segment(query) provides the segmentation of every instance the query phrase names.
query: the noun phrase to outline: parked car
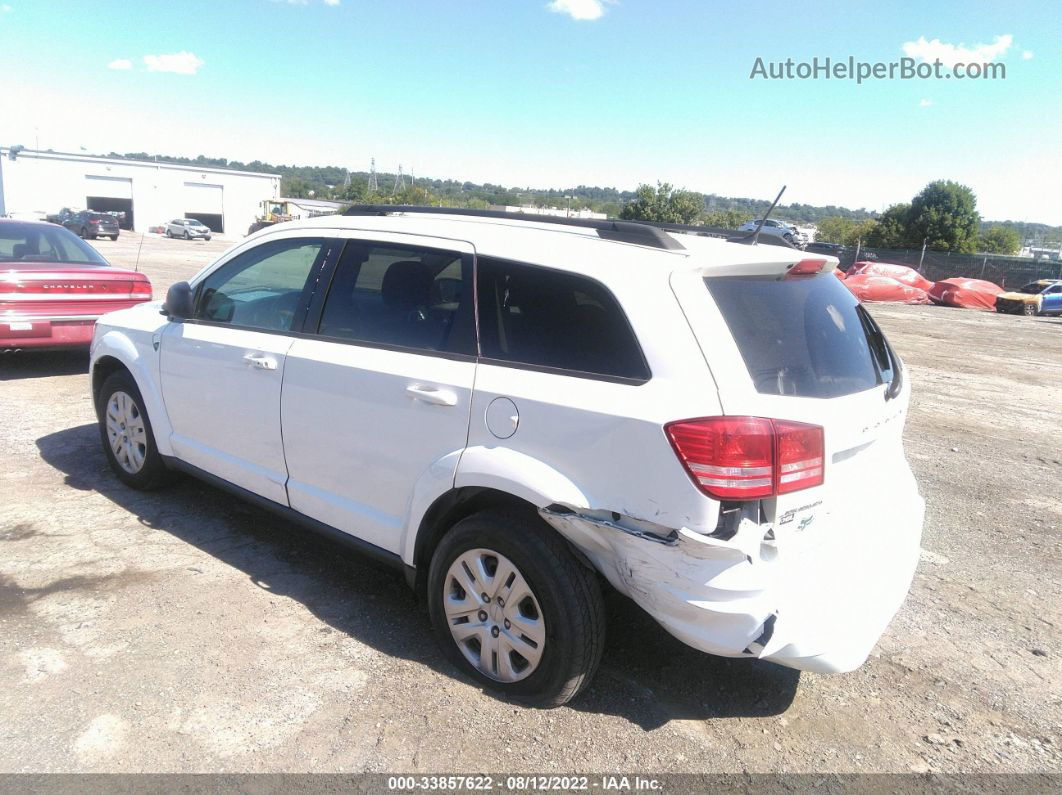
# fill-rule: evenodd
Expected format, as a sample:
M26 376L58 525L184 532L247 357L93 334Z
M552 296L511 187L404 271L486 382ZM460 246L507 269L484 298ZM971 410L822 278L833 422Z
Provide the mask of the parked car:
M84 239L95 239L99 237L109 237L115 241L119 238L120 230L118 221L112 214L85 210L67 215L61 222L62 226Z
M760 234L771 235L782 238L788 242L795 245L806 242L806 238L793 226L783 221L774 219L767 219L763 224ZM737 230L750 233L755 232L760 223L760 219L748 221Z
M93 248L66 229L51 223L0 219L0 351L87 346L91 341L93 324L100 315L150 300L152 296L150 281L143 274L113 267Z
M1031 315L1045 315L1062 314L1062 280L1044 279L1028 284L1015 291L1002 293L996 296L996 312Z
M187 239L200 238L210 241L212 232L209 227L194 219L174 219L166 224L164 228L165 235L170 238L177 237Z
M118 479L142 490L162 485L169 470L185 471L392 564L425 596L435 634L452 661L482 683L518 700L562 704L586 686L602 654L605 630L601 580L635 601L673 635L700 651L822 672L849 671L861 665L907 594L918 558L924 506L902 447L910 389L903 365L866 309L831 275L837 261L774 245L750 245L625 222L548 220L486 212L367 207L336 216L273 225L247 238L194 278L171 288L165 301L110 314L98 322L91 353L91 382L104 452Z
M847 249L843 244L815 241L807 244L804 250L826 254L840 258L844 255Z
M80 211L79 209L75 208L64 207L56 213L47 215L44 220L55 224L62 225L71 217Z

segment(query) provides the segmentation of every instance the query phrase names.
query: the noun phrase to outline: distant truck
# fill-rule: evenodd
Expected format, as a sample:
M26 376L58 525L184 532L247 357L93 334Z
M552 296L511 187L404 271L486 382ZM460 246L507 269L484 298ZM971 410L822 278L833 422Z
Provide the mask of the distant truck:
M1062 280L1042 279L1024 286L1016 291L999 294L996 298L996 310L1001 313L1022 314L1028 316L1062 314Z
M259 214L248 230L248 236L261 229L277 223L335 214L343 208L343 203L323 200L278 198L261 201L259 207Z

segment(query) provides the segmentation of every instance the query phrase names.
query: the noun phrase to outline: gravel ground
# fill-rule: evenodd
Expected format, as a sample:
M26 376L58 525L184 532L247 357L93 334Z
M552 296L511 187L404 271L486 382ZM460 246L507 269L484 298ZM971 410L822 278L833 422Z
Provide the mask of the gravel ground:
M929 307L875 306L873 312L908 365L916 391L906 435L909 456L928 503L922 560L910 597L866 666L851 674L820 677L761 663L713 658L683 647L624 598L608 598L610 632L602 667L590 690L569 706L545 712L505 704L464 679L441 657L424 614L399 575L342 552L257 509L188 479L149 495L125 489L108 471L93 424L84 354L41 354L0 360L0 772L82 771L693 772L1061 772L1062 712L1062 581L1059 431L1062 427L1062 322ZM147 236L138 261L161 295L174 280L188 277L231 243L173 241ZM130 235L97 246L115 264L133 266L140 238Z

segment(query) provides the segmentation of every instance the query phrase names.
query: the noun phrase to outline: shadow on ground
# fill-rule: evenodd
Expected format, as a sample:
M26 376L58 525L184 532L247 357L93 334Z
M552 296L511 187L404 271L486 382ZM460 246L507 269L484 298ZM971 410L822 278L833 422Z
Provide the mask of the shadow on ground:
M319 620L391 656L418 661L450 676L462 676L426 638L430 635L426 611L417 602L401 574L340 548L262 510L187 477L160 491L144 493L127 488L113 476L100 449L96 426L88 424L44 436L36 441L44 461L65 474L68 487L99 492L137 517L142 524L170 534L197 547L241 571L261 587L302 602ZM602 665L593 683L569 708L620 716L645 729L658 728L672 719L700 719L771 716L785 711L793 700L800 677L796 671L757 661L729 660L699 653L672 638L632 602L613 592L607 599L610 631Z
M0 353L0 381L16 380L87 373L89 368L89 358L87 349L40 352L26 351Z

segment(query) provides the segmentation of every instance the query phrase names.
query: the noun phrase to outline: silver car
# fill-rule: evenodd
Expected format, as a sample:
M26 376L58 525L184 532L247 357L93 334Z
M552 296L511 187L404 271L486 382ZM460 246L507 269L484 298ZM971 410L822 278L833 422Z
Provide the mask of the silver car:
M806 237L797 231L796 227L788 224L784 221L772 219L767 219L763 224L761 234L781 237L788 242L798 246L807 241ZM758 218L747 222L737 229L742 232L754 232L761 222Z
M200 238L207 240L211 239L212 230L208 227L197 220L193 219L174 219L166 224L164 232L167 237L173 238L175 237L187 239Z

